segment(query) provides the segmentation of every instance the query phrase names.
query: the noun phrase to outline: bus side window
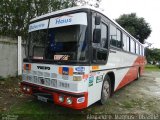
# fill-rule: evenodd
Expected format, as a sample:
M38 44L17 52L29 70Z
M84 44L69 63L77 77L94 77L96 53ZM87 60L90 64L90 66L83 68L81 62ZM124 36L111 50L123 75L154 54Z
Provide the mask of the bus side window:
M123 50L125 50L126 52L127 48L127 38L126 34L123 33Z
M127 35L127 42L126 40L127 44L126 42L127 46L127 50L129 53L130 49L130 39Z
M116 47L117 45L116 41L117 37L116 31L116 27L114 27L114 26L110 24L110 43L111 45Z
M107 51L103 49L100 48L106 48L107 38L107 29L108 31L107 25L102 22L101 23L101 40L100 47L98 47L102 50L98 50L97 53L97 60L102 61L106 61L107 57Z
M117 47L120 48L121 48L121 37L122 39L121 35L122 35L120 30L118 28L117 30Z
M101 26L101 47L106 48L108 47L108 43L107 39L108 33L108 26L106 24L102 23Z
M142 52L141 53L142 49L140 48L142 48L140 44L139 49L139 55L143 55L141 54Z
M131 53L135 53L135 41L132 39L130 39L131 44L130 45L131 51L130 49Z
M129 51L130 46L129 48L130 43L130 40L128 36L124 33L123 34L123 50L130 52Z
M136 54L139 54L139 45L136 41Z
M142 54L141 52L142 56L144 56L144 47L142 45L142 52L141 50Z
M112 25L110 25L110 43L111 45L116 47L121 48L121 40L122 36L121 38L122 34L121 31L114 26Z

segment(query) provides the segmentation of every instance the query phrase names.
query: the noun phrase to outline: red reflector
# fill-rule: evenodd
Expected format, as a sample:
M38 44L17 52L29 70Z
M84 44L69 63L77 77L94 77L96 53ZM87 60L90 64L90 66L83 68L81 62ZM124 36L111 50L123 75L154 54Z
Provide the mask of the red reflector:
M31 70L31 64L24 64L24 70Z

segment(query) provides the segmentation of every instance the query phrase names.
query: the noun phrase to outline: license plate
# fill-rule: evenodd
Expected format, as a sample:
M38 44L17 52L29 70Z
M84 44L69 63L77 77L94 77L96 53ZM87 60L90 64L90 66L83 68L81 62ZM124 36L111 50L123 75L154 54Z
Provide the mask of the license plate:
M59 87L62 88L70 88L70 84L65 82L59 82Z
M37 99L44 102L47 102L48 98L46 98L42 96L37 96Z
M67 75L62 75L62 79L67 80L69 79L69 76Z

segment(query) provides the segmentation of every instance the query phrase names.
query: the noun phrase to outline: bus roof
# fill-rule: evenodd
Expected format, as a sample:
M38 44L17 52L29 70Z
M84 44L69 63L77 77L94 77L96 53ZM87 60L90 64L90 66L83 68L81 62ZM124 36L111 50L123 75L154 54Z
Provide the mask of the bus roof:
M30 20L30 22L32 22L38 20L42 18L47 17L61 13L66 12L77 10L84 9L88 9L98 12L102 14L109 19L111 20L109 21L111 21L121 29L124 31L131 37L144 47L142 43L141 43L136 39L128 32L122 27L114 20L112 19L107 15L105 14L107 13L103 13L105 12L97 8L90 6L77 6L75 7L68 8L60 10L59 10L49 13L36 17Z

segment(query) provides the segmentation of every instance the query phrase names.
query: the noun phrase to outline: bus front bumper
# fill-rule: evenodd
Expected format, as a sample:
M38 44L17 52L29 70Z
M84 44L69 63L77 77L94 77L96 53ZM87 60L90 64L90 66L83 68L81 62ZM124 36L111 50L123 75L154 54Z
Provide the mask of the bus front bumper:
M67 107L74 109L82 109L87 107L88 101L88 92L79 93L75 93L64 91L59 90L51 88L49 88L33 84L25 82L21 82L21 90L23 93L32 95L37 97L37 99L38 99L45 102L54 102L54 103L62 106Z

